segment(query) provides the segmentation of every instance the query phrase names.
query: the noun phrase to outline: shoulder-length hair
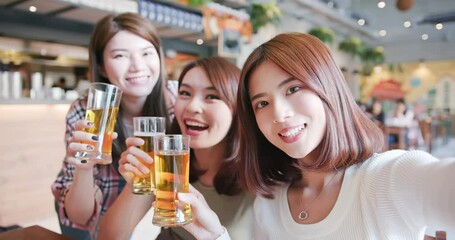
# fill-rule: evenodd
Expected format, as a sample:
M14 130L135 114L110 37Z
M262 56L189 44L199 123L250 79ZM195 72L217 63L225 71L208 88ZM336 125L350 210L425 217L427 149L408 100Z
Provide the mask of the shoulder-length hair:
M250 191L273 199L272 187L280 182L290 182L301 177L301 169L318 169L324 171L343 169L366 160L375 152L383 150L384 146L384 137L381 131L364 113L358 106L352 96L347 86L344 78L327 47L318 39L310 35L299 33L279 34L254 50L247 59L242 70L238 98L238 116L241 123L240 179ZM318 147L314 150L318 159L309 165L290 157L269 142L260 131L257 125L249 94L249 79L258 66L267 61L274 64L293 77L301 81L322 100L326 116L326 131Z
M237 111L236 101L240 74L240 69L230 62L220 57L208 57L192 62L185 66L180 75L178 81L180 86L186 74L191 70L198 67L204 71L212 85L220 94L221 99L229 106L233 113L233 120L225 138L228 145L225 151L225 158L216 175L215 174L214 185L216 190L219 194L234 195L240 192L241 188L238 179L238 170L237 170L239 146L239 140ZM194 159L190 159L190 182L195 182L205 171L205 169L198 169L195 165ZM174 133L182 133L176 120L172 127ZM190 154L190 158L194 158L194 154Z
M117 15L109 15L100 20L94 28L90 39L89 50L89 70L91 82L100 82L111 83L108 79L101 74L104 62L103 53L108 42L120 31L128 31L150 42L155 48L158 54L160 61L160 75L156 84L152 91L148 96L143 107L141 114L143 116L162 116L167 118L168 127L170 124L170 119L168 113L164 94L165 94L164 62L162 58L163 54L159 37L155 28L150 21L134 13L125 13ZM122 112L121 106L114 131L118 133L117 139L113 143L113 157L114 161L118 160L120 155L126 148L125 142L126 134L123 129Z

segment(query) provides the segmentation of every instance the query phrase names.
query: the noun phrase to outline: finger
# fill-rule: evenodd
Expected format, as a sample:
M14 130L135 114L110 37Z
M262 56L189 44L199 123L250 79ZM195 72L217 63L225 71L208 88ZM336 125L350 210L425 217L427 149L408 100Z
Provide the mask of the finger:
M128 137L125 142L127 146L127 147L134 146L141 146L145 143L143 139L135 137Z
M183 193L179 192L178 195L178 199L183 202L189 204L194 208L197 210L202 208L206 208L209 206L208 205L203 195L195 189L190 185L190 193Z
M135 175L136 176L141 176L145 174L148 174L146 173L141 172L138 168L133 165L129 163L127 163L122 166L125 171L125 173L128 172Z
M93 142L97 142L99 138L97 135L89 133L82 131L76 131L73 133L73 137L72 140L75 141L80 141Z
M203 200L206 204L204 196L195 188L190 184L189 187L189 192L194 194L196 197L196 198L200 199L199 198Z
M145 152L142 150L136 147L130 147L129 149L129 153L134 155L134 156L140 160L145 164L151 164L153 163L153 159L151 155L149 153Z
M118 133L117 132L113 132L112 136L113 140L117 139L118 135Z
M80 120L75 123L75 129L78 130L82 130L86 128L89 128L93 127L94 123L90 121L83 119L85 120Z
M186 193L178 192L178 194L177 196L179 201L180 201L186 204L190 204L193 208L197 209L197 206L201 204L200 201L202 200L198 200L198 197L193 193Z
M69 156L74 156L75 153L78 152L84 151L89 152L94 150L94 146L89 144L84 144L76 142L71 142L68 146L67 152Z
M126 156L127 163L124 164L126 168L126 165L131 165L135 167L133 168L139 169L140 172L136 173L139 175L147 174L150 172L149 168L142 163L139 159L138 157L131 153Z

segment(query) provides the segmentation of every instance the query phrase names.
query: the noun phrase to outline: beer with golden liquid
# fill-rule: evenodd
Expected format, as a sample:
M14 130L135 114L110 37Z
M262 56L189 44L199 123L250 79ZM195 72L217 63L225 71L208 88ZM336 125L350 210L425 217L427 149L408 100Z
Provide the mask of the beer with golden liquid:
M94 123L92 127L84 130L85 132L92 133L99 136L99 140L95 143L91 142L84 142L82 143L94 145L94 150L91 152L83 152L77 157L88 160L95 159L98 164L110 164L112 161L111 152L112 154L112 148L113 134L118 113L119 107L111 107L106 111L108 112L104 134L100 135L100 131L103 131L102 127L103 121L103 113L104 109L95 109L87 110L85 119ZM100 147L99 144L103 144Z
M155 187L155 169L153 163L149 163L139 158L139 161L146 166L147 166L151 173L139 176L135 176L133 184L133 193L138 194L145 194L149 195L154 193ZM154 154L153 136L164 135L164 133L142 132L134 132L134 136L140 138L144 140L144 144L142 146L138 147L145 152L153 158Z
M153 224L167 227L184 225L191 222L192 218L190 205L181 203L177 198L177 192L189 193L189 151L181 151L177 152L169 150L155 154L156 193L155 212L154 210Z

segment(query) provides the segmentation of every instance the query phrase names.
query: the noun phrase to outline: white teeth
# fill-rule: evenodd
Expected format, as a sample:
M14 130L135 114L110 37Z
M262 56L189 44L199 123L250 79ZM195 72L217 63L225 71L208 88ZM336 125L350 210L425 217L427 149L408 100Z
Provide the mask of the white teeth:
M190 126L197 127L206 127L206 126L198 122L192 121L186 121L185 124Z
M129 81L133 83L137 82L146 81L148 77L146 76L142 77L140 77L128 78Z
M293 137L299 134L299 132L303 130L304 127L303 126L299 126L299 127L294 128L287 131L283 133L280 133L281 136L288 137Z

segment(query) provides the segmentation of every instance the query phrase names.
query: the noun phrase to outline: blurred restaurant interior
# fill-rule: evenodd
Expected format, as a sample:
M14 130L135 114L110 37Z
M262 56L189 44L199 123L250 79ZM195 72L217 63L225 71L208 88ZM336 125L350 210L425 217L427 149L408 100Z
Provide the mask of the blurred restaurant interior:
M0 0L0 160L3 166L0 172L0 226L29 226L38 224L59 233L50 186L61 166L64 150L65 115L70 103L85 93L89 84L87 47L93 26L100 19L110 13L137 12L152 21L157 28L164 47L166 73L169 80L176 80L185 64L201 57L218 55L227 58L241 67L249 53L260 44L281 32L305 32L320 38L332 51L358 104L378 123L388 138L393 135L393 140L387 142L388 148L419 149L430 152L439 158L455 158L455 0L383 0L198 0L96 0ZM412 112L408 124L404 125L392 118L400 101L404 102L408 113ZM379 104L379 110L373 107L376 100Z

